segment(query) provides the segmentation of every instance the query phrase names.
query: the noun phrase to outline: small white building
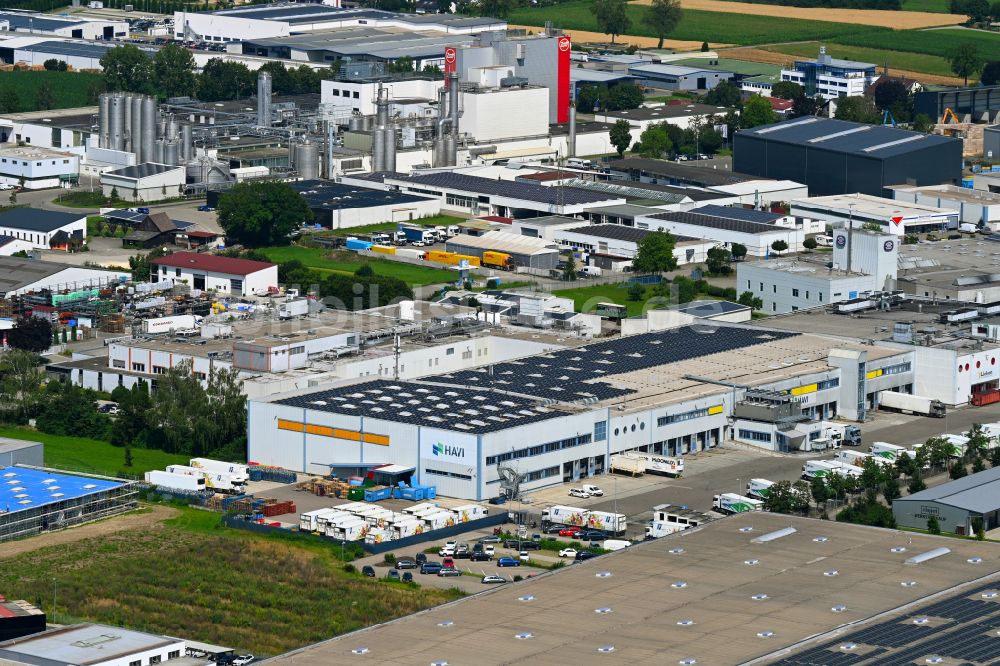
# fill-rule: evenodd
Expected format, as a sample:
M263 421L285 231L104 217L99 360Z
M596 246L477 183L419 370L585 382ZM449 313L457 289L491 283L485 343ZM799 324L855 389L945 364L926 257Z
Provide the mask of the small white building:
M881 233L858 230L849 233L847 229L839 228L834 231L834 248L832 267L827 267L828 255L803 255L798 257L760 262L742 262L737 265L736 289L739 294L748 290L763 301L763 312L770 314L782 314L857 298L864 292L894 289L897 275L898 237L888 232Z
M826 52L826 48L821 45L818 57L814 60L796 60L793 69L783 69L780 74L781 80L794 82L800 84L808 96L818 95L826 99L833 99L863 95L868 86L878 78L875 64L834 58Z
M635 218L635 226L640 229L668 231L676 235L710 242L729 248L735 243L747 247L747 257L767 257L773 253L771 245L777 241L783 241L788 247L781 252L795 252L800 250L804 235L803 230L783 227L727 217L722 217L691 212L667 212L642 216Z
M624 263L631 264L638 252L639 243L648 235L656 232L615 224L600 224L589 226L578 226L573 229L555 231L554 238L562 246L571 248L585 255L588 264L602 268L617 270ZM675 236L674 255L679 265L704 262L707 256L707 251L718 244L714 242L681 236Z
M15 186L21 185L28 190L51 188L77 182L79 178L80 166L80 159L78 155L68 152L55 150L38 146L23 146L3 144L0 147L0 184Z
M8 236L30 244L31 249L49 249L68 250L82 245L86 240L86 214L44 210L35 208L11 208L0 212L0 236Z
M0 643L0 661L10 660L15 663L52 665L63 664L77 664L91 666L129 666L153 664L168 664L186 657L186 644L184 640L140 632L106 625L92 624L80 624L60 627Z
M370 80L347 81L325 80L321 82L321 101L323 105L335 109L335 115L351 115L353 111L361 115L372 115L376 113L375 101L380 83ZM411 104L417 101L436 102L438 93L444 82L442 79L429 78L411 78L383 82L382 85L389 100L395 104L403 100Z
M18 11L14 12L0 11L0 22L7 23L7 31L35 35L42 35L91 40L110 40L128 37L129 26L126 21L112 21L64 17L40 13Z
M156 201L174 197L182 194L185 181L185 167L151 163L143 163L133 166L103 172L100 177L104 196L109 197L116 191L119 198L127 201L142 202Z
M239 296L247 296L266 293L278 285L278 274L277 265L266 262L189 252L177 252L172 254L151 260L150 282L170 280L182 282L195 289L220 291Z
M856 228L872 223L879 225L884 231L900 236L911 233L940 232L958 228L958 212L955 210L899 201L860 193L814 197L791 200L790 211L793 216L811 217L836 226L851 224Z

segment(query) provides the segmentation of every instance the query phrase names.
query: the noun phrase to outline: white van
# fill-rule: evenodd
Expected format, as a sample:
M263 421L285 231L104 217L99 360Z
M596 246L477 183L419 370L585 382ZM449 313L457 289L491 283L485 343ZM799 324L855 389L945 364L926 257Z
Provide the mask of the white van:
M818 235L814 237L814 239L819 247L832 247L833 243L833 239L831 235Z
M578 158L568 158L566 161L566 166L570 168L585 169L589 169L593 168L593 164L590 160L586 160Z

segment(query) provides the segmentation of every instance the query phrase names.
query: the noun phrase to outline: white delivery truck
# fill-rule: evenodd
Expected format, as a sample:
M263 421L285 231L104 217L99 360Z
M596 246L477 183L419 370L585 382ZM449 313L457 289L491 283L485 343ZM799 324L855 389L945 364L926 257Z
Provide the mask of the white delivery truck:
M154 470L145 473L145 482L161 487L178 490L197 491L202 491L206 489L206 482L203 477L184 474L178 474L164 471Z
M632 545L632 542L627 540L620 540L608 539L603 542L602 548L607 551L615 551L624 549Z
M613 454L611 457L609 470L612 472L618 472L638 476L644 474L646 469L646 463L644 458L628 454Z
M898 458L900 454L908 451L905 447L885 442L874 442L870 448L871 454L876 457L893 462Z
M189 461L189 467L200 468L216 474L227 474L237 478L242 478L247 482L249 479L249 470L248 465L232 463L203 458L194 458Z
M951 446L951 456L955 458L964 457L969 439L967 436L963 435L949 434L944 434L941 437L948 441Z
M942 418L946 415L945 404L935 399L885 390L880 392L880 408L887 411L894 411L902 413Z
M818 460L814 461L807 461L802 468L802 478L809 480L818 477L825 477L833 473L839 473L843 475L839 466L833 464L833 461L823 461Z
M835 460L826 461L833 469L833 473L838 474L844 478L851 477L860 477L863 472L862 468L851 464Z
M456 524L456 516L452 511L442 510L436 513L424 516L423 520L428 531L440 529L451 526Z
M369 524L363 519L357 518L352 521L346 521L337 525L334 529L334 538L344 541L355 541L362 540L371 528Z
M752 478L747 485L747 495L753 498L762 500L767 497L770 487L774 485L774 482L763 478Z
M823 421L822 426L825 432L825 436L833 441L836 446L861 446L861 430L857 425L844 424L828 421Z
M543 523L559 524L569 526L576 526L583 527L587 525L587 510L574 507L556 505L542 510L542 519Z
M590 529L600 530L613 535L624 534L626 530L627 518L624 514L619 514L600 511L587 511L587 527Z
M871 454L858 451L845 450L841 449L836 454L834 460L859 467L863 466L864 461L872 456Z
M166 471L175 474L185 474L205 478L205 488L219 492L234 494L244 494L246 486L246 480L240 477L236 477L226 474L216 474L203 469L181 465L169 465Z
M757 511L763 510L763 502L752 498L742 496L732 493L724 493L713 497L713 508L721 513L732 514Z
M172 316L164 317L143 320L141 327L144 334L155 334L168 333L172 331L186 331L196 329L201 318L194 315L176 315Z
M488 516L488 510L483 506L475 504L469 504L452 508L451 511L455 513L458 522L467 522Z

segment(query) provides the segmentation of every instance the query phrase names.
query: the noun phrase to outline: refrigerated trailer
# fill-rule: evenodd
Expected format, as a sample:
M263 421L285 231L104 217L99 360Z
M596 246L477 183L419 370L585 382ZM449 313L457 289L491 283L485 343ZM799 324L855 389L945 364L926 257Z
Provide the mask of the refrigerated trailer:
M600 530L609 534L618 535L625 533L627 524L627 517L623 514L619 514L600 511L587 511L587 528L592 529Z
M887 411L893 411L901 413L942 418L946 415L946 409L944 404L938 400L930 398L884 390L879 393L880 408Z
M202 477L198 477L186 474L177 474L169 472L157 470L145 472L145 482L165 488L180 490L195 491L202 491L206 489L206 480Z
M619 472L629 474L636 476L644 474L646 470L646 466L645 459L636 456L625 454L613 454L610 459L609 471L614 472Z
M747 495L753 498L762 500L766 498L768 495L770 487L774 485L774 482L763 478L755 478L750 480L747 486Z
M759 500L742 496L732 493L726 493L714 496L713 507L718 511L723 513L730 514L759 511L763 510L763 503Z
M225 474L218 474L199 468L181 465L169 465L165 471L175 474L184 474L204 478L206 488L220 492L235 494L241 494L245 492L246 484L246 479L242 477Z
M543 523L547 523L584 527L587 523L587 510L574 507L556 505L542 510L542 519Z
M228 474L234 477L241 477L245 481L249 481L249 470L248 465L227 462L204 458L192 458L189 462L190 467L200 468L216 474Z
M905 447L885 442L875 442L870 446L870 451L873 456L892 462L893 462L904 452L909 452Z

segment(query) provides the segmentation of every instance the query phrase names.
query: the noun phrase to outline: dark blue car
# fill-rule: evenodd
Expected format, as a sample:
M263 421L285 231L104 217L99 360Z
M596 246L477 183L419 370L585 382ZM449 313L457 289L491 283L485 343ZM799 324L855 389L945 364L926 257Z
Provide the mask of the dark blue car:
M420 570L421 574L436 574L440 572L443 567L441 563L437 562L426 562L421 565Z

